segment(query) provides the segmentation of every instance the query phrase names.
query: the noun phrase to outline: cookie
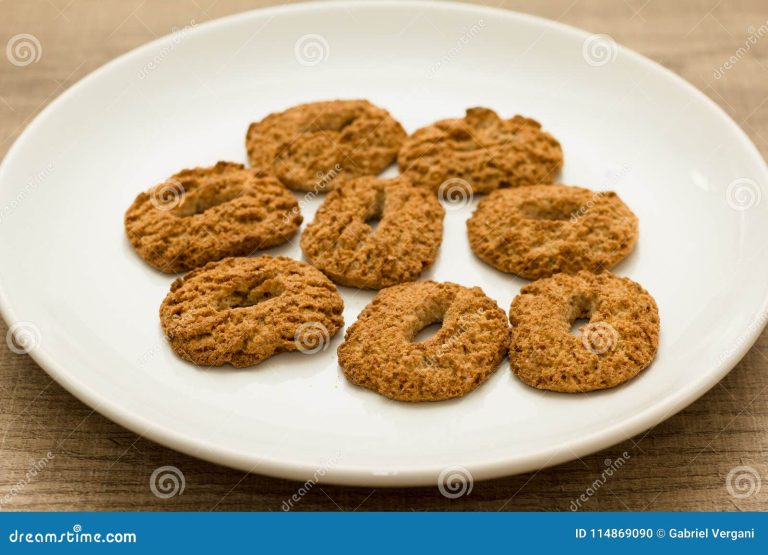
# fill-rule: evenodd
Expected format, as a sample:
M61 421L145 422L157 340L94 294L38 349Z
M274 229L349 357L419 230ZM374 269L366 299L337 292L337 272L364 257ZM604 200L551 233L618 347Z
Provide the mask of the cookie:
M541 389L571 393L610 388L625 382L650 365L657 351L660 321L656 302L640 285L627 278L618 277L608 272L596 274L583 271L573 275L559 274L536 281L524 287L510 305L510 319L512 327L509 355L512 372L526 384ZM589 319L589 323L580 328L580 335L571 334L572 323L579 318Z
M299 351L310 353L326 349L329 341L343 324L343 301L332 282L310 265L284 257L261 256L254 258L228 258L207 264L174 281L160 308L160 318L163 329L172 348L181 358L201 366L219 366L229 363L237 368L255 365L280 352Z
M477 287L469 288L448 282L418 281L381 290L347 331L345 341L338 349L338 361L347 379L352 383L372 390L388 398L403 401L436 401L463 396L482 384L496 369L504 357L509 337L508 322L503 311ZM413 341L419 331L432 324L441 322L442 326L434 336L421 342Z
M406 134L402 127L387 111L364 100L333 100L298 105L282 112L270 114L261 121L251 124L247 132L246 145L251 165L275 177L286 187L301 191L325 192L340 183L359 176L376 176L394 161Z
M364 176L348 182L330 192L317 212L314 220L304 231L301 238L301 247L308 260L338 284L361 288L377 289L416 280L425 269L432 265L437 255L442 238L444 209L434 194L422 188L413 187L405 178L385 180ZM370 226L378 221L376 230Z
M559 142L549 134L541 130L540 124L534 120L517 115L510 119L501 119L493 110L477 107L468 109L464 118L440 120L431 125L420 129L407 138L398 155L398 163L402 173L407 173L415 184L437 190L456 181L466 182L474 193L486 193L497 189L552 182L563 164L563 155Z
M558 185L537 185L523 188L498 190L482 199L467 224L469 239L472 250L481 260L502 271L512 273L527 279L535 279L561 272L573 273L583 269L593 271L610 268L626 257L633 250L638 234L638 219L614 192L594 192L583 188Z
M251 254L255 251L285 243L296 233L302 221L297 201L292 194L272 178L264 177L240 164L219 162L215 166L182 170L165 182L139 195L125 214L124 223L128 239L139 256L156 269L169 273L182 272L225 257Z

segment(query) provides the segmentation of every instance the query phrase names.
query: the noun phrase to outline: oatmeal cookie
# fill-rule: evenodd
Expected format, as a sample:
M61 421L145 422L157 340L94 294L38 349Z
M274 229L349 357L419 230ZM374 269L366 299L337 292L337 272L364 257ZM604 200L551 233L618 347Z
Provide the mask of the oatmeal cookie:
M245 139L251 166L275 177L288 188L301 191L327 192L338 184L359 176L376 176L394 161L406 134L403 128L387 111L364 100L335 100L302 104L268 116L250 125Z
M160 308L160 318L162 327L173 350L182 358L198 365L215 366L230 364L238 368L255 365L280 352L299 351L310 353L327 349L329 340L343 325L343 301L332 282L310 265L284 257L261 256L254 258L228 258L207 264L174 281Z
M128 239L139 256L156 269L169 273L182 272L228 256L248 255L255 251L285 243L296 233L302 221L298 203L293 194L271 178L262 176L240 164L219 162L216 166L183 170L161 184L138 196L125 214L124 223Z
M503 311L477 287L469 288L448 282L420 281L382 289L346 333L345 341L338 349L339 363L347 379L352 383L372 390L389 398L402 401L436 401L463 396L482 384L496 369L504 357L509 339L508 321ZM421 342L413 342L419 331L434 323L442 323L441 327L435 335Z
M517 115L510 119L502 119L493 110L478 107L468 109L464 118L441 120L418 130L406 139L398 155L398 162L401 172L407 174L415 184L437 190L455 181L466 182L474 193L485 193L502 188L553 182L563 164L563 154L559 142L549 134L541 130L541 125L534 120Z
M304 231L301 238L301 247L308 260L337 283L353 287L377 289L415 280L435 261L442 238L444 209L434 194L422 188L413 187L404 177L391 180L364 177L350 181L330 192L317 212L314 220ZM371 228L377 222L377 228Z
M574 275L559 274L536 281L524 287L511 304L510 317L512 328L509 355L512 372L523 382L536 388L569 393L583 392L614 387L625 382L650 365L658 349L660 322L656 302L646 290L631 280L605 272L597 274L583 271ZM580 329L580 335L571 334L572 323L581 317L590 321Z
M583 188L558 185L538 185L522 188L498 190L482 199L467 224L469 240L472 250L481 260L502 271L512 273L527 279L535 279L561 272L573 273L582 270L594 271L611 268L626 257L634 248L638 234L638 219L614 192L594 192Z

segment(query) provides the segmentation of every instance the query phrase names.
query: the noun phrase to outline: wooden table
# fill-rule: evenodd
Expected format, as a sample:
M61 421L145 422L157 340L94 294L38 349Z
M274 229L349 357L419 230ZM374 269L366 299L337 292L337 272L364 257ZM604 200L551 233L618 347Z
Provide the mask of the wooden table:
M731 469L747 465L768 481L768 336L764 333L754 348L728 376L695 404L647 433L589 457L539 472L475 484L471 493L453 501L442 496L436 488L382 489L315 486L296 505L295 510L569 510L572 501L589 490L605 468L606 459L617 460L625 450L629 456L624 466L582 503L584 510L753 510L768 509L768 484L749 497L729 495L725 481ZM135 435L92 411L58 386L27 356L13 354L3 344L0 353L0 503L5 510L281 510L281 503L297 491L299 484L240 472L187 457ZM682 75L718 103L742 126L765 156L768 148L768 35L761 39L719 80L713 74L768 18L766 0L669 2L658 0L549 0L542 2L505 1L501 7L538 14L598 33L605 33ZM83 76L113 58L172 29L275 2L235 0L195 0L171 2L132 0L0 0L0 37L4 45L14 34L29 33L38 38L43 48L40 61L21 68L0 59L0 153L5 153L19 133L46 104ZM164 500L153 495L148 484L154 469L171 464L182 470L187 484L182 494ZM25 477L33 464L39 470L30 480ZM6 325L0 325L0 337L6 337Z

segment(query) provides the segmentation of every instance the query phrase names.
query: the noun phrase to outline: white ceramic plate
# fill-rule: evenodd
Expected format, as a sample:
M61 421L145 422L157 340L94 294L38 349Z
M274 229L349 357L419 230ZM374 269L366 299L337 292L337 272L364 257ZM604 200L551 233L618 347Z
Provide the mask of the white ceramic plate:
M186 453L249 471L304 480L313 476L338 484L407 485L435 483L441 470L461 464L477 479L533 470L604 448L651 427L695 400L722 378L746 352L763 327L768 285L766 165L742 131L705 96L665 69L609 40L531 16L458 4L310 3L251 12L179 31L125 55L82 80L45 109L16 142L0 168L0 289L3 314L46 371L81 400L128 428ZM440 118L461 116L466 106L489 106L508 117L518 112L536 118L562 142L566 158L562 182L617 191L640 218L640 238L635 252L614 270L643 284L659 302L662 326L659 354L652 366L622 388L586 395L547 394L525 386L513 377L506 361L486 384L462 400L409 406L346 384L334 357L343 332L319 355L282 354L251 370L200 369L179 360L163 342L157 310L173 278L153 271L134 254L125 238L121 218L136 194L182 168L224 160L245 161L244 134L249 122L296 103L337 97L369 99L386 108L411 131ZM426 277L480 286L506 310L524 282L479 263L469 250L464 225L477 201L448 211L440 259ZM342 288L348 326L373 294ZM301 259L297 244L270 250ZM320 198L305 206L305 223L311 220Z

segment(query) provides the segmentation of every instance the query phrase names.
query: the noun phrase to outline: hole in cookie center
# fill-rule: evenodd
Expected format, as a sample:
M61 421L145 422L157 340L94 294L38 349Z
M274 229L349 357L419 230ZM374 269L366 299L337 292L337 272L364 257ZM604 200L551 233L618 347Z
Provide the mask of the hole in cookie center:
M535 201L528 201L521 204L519 208L525 218L537 220L544 220L563 221L570 220L572 215L579 212L582 207L578 203L570 201L547 199L539 199Z
M570 334L577 336L581 336L581 328L590 322L589 318L576 318L571 325Z
M571 322L570 329L570 334L577 336L581 336L581 328L589 323L594 309L594 300L589 296L578 295L571 300L570 307L570 312L567 319Z
M339 132L354 123L358 118L358 114L345 114L329 113L314 120L305 128L305 132L315 132L332 131Z
M380 223L383 216L386 195L384 189L377 191L377 192L373 202L369 207L365 217L364 223L370 227L370 232L371 234L375 233Z
M428 340L435 336L438 333L442 326L442 321L438 321L430 324L424 327L419 331L417 333L412 340L413 343L420 343Z
M230 187L206 187L185 194L181 203L174 211L174 214L180 217L190 217L199 214L201 214L210 209L233 200L239 197L241 193L236 188Z
M254 306L279 296L284 292L284 286L280 280L273 278L267 278L249 287L241 287L234 290L226 297L222 300L220 309L243 308Z

